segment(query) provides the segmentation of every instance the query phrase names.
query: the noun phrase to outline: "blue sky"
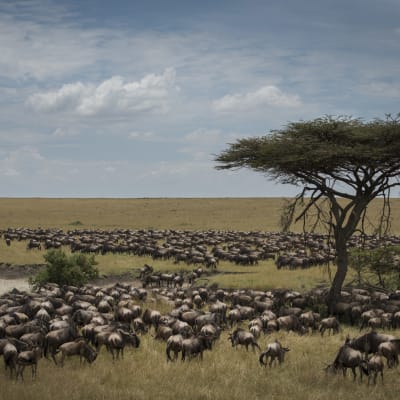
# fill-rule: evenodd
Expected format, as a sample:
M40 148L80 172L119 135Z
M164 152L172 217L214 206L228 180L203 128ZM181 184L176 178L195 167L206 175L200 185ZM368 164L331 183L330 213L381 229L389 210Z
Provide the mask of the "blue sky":
M213 157L241 137L259 136L283 127L290 121L313 119L325 115L350 115L368 120L400 111L400 2L396 0L306 0L252 1L104 0L0 0L0 197L225 197L292 196L299 188L279 185L252 171L216 171Z

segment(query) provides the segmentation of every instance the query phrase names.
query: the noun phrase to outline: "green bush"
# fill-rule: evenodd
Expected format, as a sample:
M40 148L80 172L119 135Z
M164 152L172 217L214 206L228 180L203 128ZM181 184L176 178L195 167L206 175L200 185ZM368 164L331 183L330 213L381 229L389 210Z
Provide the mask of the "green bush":
M365 283L391 290L397 290L400 286L400 246L383 246L373 249L355 249L350 252L349 257L349 265L356 271L358 283L361 284Z
M98 270L95 266L97 263L93 255L90 256L80 253L70 255L66 255L63 251L54 249L47 252L44 256L46 263L46 268L30 279L30 283L35 289L46 283L55 283L61 285L67 285L80 286L86 283L90 280L98 277Z

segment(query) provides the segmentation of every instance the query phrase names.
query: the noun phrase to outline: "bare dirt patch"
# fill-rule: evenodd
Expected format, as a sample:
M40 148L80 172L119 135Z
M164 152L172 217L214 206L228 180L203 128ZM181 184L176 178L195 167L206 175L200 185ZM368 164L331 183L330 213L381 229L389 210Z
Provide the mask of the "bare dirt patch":
M15 279L28 278L35 274L46 266L43 264L35 264L17 265L13 265L9 263L0 263L0 279Z

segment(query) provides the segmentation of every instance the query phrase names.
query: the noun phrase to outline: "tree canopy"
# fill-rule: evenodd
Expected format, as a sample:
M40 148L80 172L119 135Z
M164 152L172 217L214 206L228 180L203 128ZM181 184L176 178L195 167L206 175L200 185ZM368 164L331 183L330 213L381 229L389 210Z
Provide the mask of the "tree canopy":
M347 241L356 231L366 212L369 203L378 196L384 197L380 230L384 224L388 229L390 209L389 205L390 191L393 187L400 185L400 114L393 118L390 114L384 119L377 119L367 122L355 118L326 116L309 121L290 122L286 127L261 137L243 138L232 144L215 158L217 169L229 169L248 168L264 174L269 178L281 183L295 185L301 187L301 191L285 210L285 229L295 220L308 217L312 209L316 210L317 220L322 223L333 233L337 255L337 271L332 285L328 302L332 308L338 299L347 271ZM329 207L322 207L325 202Z

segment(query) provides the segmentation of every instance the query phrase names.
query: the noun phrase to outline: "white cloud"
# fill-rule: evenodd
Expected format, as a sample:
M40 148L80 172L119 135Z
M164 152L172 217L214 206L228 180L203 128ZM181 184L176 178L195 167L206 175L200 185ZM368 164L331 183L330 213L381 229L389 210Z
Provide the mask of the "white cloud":
M35 169L40 167L45 160L43 156L39 152L37 149L27 146L22 147L4 154L4 158L0 160L0 174L7 177L11 177L28 174L29 176L29 172Z
M172 68L167 68L162 75L149 74L145 76L139 81L131 81L125 82L121 76L115 76L97 85L78 82L69 84L65 84L58 90L39 93L35 93L28 98L27 103L37 111L62 111L71 112L83 116L92 116L96 115L144 112L166 112L168 109L168 99L176 88L175 83L175 70Z
M297 107L301 105L300 97L297 95L288 94L281 91L278 87L271 85L266 85L253 92L230 94L218 99L213 102L214 109L219 112L232 112L250 110L256 110L262 107L270 106L275 107Z

